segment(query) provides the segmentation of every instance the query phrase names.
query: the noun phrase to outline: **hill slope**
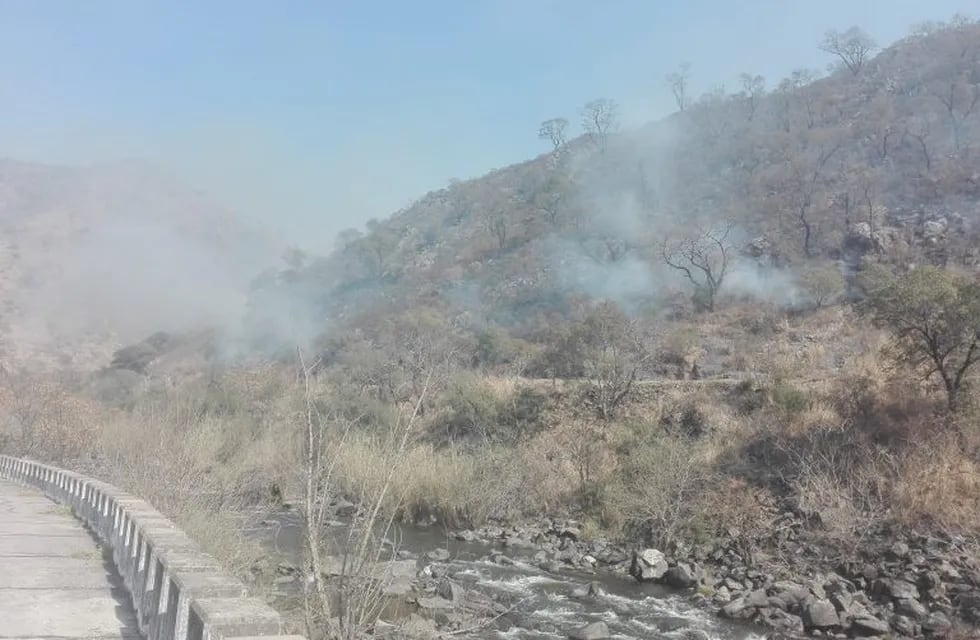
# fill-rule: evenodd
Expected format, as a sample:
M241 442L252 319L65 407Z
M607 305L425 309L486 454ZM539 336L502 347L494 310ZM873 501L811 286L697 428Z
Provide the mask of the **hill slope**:
M345 232L334 255L299 266L263 281L264 291L315 293L326 302L326 314L343 318L387 299L399 307L435 304L529 333L526 325L536 314L561 312L569 298L580 295L610 298L631 307L659 307L677 291L691 292L683 274L663 264L663 242L682 239L694 228L712 230L734 224L729 240L750 259L731 265L726 291L788 304L801 301L794 277L814 263L833 259L850 275L869 260L905 265L916 262L951 263L975 270L980 264L980 172L977 153L980 128L980 25L963 22L897 41L854 73L845 67L822 79L812 72L798 71L770 92L710 93L675 115L636 131L582 136L560 146L555 152L432 192L386 221L369 223L366 233Z
M135 163L90 167L58 167L1 160L0 165L0 289L3 352L7 364L41 367L57 365L98 366L107 363L111 352L119 343L139 339L158 329L188 329L241 312L245 284L259 267L272 261L280 250L277 242L209 201L206 197L156 169Z

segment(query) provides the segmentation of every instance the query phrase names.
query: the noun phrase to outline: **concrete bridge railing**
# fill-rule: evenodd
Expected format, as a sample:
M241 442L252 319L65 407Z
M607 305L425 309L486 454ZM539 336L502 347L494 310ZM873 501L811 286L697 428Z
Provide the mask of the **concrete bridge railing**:
M249 597L244 583L223 571L214 558L203 552L199 546L147 502L100 481L41 463L0 455L0 477L41 490L54 501L69 507L112 552L113 561L131 597L141 631L148 640L228 640L235 638L254 640L269 637L285 640L282 621L278 613L257 598ZM291 640L304 640L293 635Z

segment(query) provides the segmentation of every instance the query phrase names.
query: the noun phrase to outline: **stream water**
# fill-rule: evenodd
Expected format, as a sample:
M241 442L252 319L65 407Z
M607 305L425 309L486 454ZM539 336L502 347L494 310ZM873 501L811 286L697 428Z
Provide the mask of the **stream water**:
M399 538L399 549L421 557L435 549L447 549L451 559L441 563L453 578L486 594L493 595L513 604L514 610L506 615L505 629L485 628L466 637L494 640L514 638L537 640L566 638L571 630L596 621L605 621L612 637L623 640L662 638L677 639L750 640L763 638L758 629L724 620L690 602L690 596L655 584L639 584L630 578L600 571L593 573L570 571L551 573L534 566L530 561L533 550L517 550L480 542L463 542L436 528L399 527L393 536ZM277 560L299 566L303 547L302 524L295 514L285 513L251 521L245 526L246 535L260 541ZM598 597L576 598L571 593L591 582L597 583L601 588ZM509 559L504 563L492 557L501 553Z

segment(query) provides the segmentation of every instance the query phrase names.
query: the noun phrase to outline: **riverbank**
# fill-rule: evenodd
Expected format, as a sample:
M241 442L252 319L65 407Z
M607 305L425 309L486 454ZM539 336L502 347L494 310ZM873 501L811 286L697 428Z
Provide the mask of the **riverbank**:
M980 559L975 542L959 536L935 536L888 530L869 531L864 544L846 547L831 545L807 528L805 519L788 512L781 514L768 539L747 540L736 531L711 544L676 544L664 550L584 536L579 521L550 519L532 525L488 526L451 532L436 526L398 528L399 549L390 549L398 571L386 588L402 625L408 622L413 637L428 638L465 631L473 638L527 637L536 638L574 637L576 631L590 627L589 638L608 637L643 638L652 633L681 638L749 638L776 633L783 637L932 638L975 638L980 620ZM279 515L254 528L251 535L281 552L280 558L300 558L297 516ZM275 568L280 586L280 607L296 606L288 587L299 588L300 570L287 560Z

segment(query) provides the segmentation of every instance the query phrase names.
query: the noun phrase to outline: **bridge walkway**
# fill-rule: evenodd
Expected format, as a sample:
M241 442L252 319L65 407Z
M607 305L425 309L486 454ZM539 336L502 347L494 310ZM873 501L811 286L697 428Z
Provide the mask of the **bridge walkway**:
M111 551L102 548L97 540L67 508L52 501L39 492L0 479L0 640L141 640L136 618L124 585L114 567Z

